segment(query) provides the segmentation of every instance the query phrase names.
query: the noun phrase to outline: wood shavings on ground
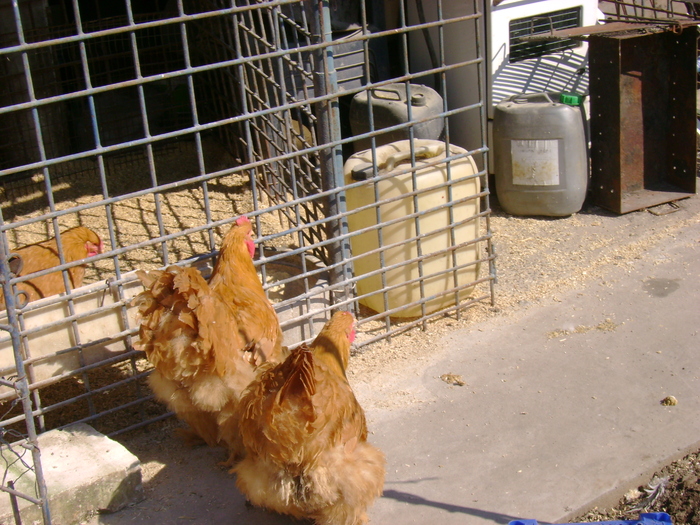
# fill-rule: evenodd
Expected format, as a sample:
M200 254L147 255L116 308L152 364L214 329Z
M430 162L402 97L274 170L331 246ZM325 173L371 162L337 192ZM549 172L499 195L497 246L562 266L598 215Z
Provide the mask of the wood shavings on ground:
M450 385L459 386L463 386L466 384L461 375L449 373L447 374L442 374L440 377L441 380Z

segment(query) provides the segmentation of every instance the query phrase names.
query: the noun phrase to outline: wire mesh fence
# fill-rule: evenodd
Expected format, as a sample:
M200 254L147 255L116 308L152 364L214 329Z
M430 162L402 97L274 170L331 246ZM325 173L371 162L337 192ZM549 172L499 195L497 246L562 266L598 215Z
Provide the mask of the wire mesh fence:
M207 276L221 238L238 216L247 215L256 227L256 260L264 286L280 318L287 346L313 338L334 308L351 309L359 318L357 350L445 314L457 315L476 302L493 301L494 259L489 222L483 37L484 19L479 2L468 2L447 16L440 2L343 2L178 0L141 2L0 0L0 265L5 311L0 321L1 431L5 451L31 450L37 434L83 421L111 437L170 416L154 399L145 382L152 367L133 346L139 325L131 299L142 290L134 271L195 264ZM93 231L103 250L76 252L68 231L81 226ZM35 493L21 496L32 503L47 504L38 454L36 467L22 457L37 480ZM20 248L49 241L50 259ZM456 46L449 41L453 34L469 35L470 46ZM7 473L0 489L13 493ZM39 284L41 277L53 281L53 289Z

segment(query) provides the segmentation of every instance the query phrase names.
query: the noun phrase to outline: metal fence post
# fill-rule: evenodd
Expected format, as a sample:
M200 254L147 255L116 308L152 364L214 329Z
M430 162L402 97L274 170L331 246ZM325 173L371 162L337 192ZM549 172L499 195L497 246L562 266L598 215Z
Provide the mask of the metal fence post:
M31 451L34 468L34 473L43 517L44 525L51 525L50 511L48 503L48 492L43 473L41 462L41 457L32 410L32 405L29 395L28 384L21 347L19 325L16 310L16 303L10 282L12 275L8 262L9 252L8 254L5 232L0 239L0 279L5 299L8 325L0 325L0 329L9 332L11 337L17 376L17 380L12 383L22 403L25 418L27 437L26 443L22 445ZM7 487L15 494L31 501L36 502L35 498L28 498L14 491L11 487ZM6 487L0 485L0 490L7 492Z
M342 140L338 97L325 99L317 103L319 142L328 146L319 152L323 186L324 192L344 186L342 146L338 142ZM333 47L329 45L314 51L314 93L322 97L339 93L338 80L334 64ZM345 283L342 290L334 289L335 294L341 293L339 299L343 301L351 299L353 295L351 287L346 282L353 277L352 264L347 262L350 256L350 246L348 238L341 238L329 246L332 266L331 279L332 284ZM312 26L312 33L319 43L330 44L333 39L329 4L329 0L317 0L304 3ZM327 234L329 239L336 239L348 233L347 218L343 215L346 211L346 203L344 190L328 196L326 217L341 216L327 223Z

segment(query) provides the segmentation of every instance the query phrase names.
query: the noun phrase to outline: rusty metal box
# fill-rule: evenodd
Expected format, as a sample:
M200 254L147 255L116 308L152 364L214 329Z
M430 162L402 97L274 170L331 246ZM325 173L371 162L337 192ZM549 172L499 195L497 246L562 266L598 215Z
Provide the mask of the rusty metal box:
M697 27L691 26L678 31L645 32L633 31L590 36L590 70L591 190L593 203L620 214L677 200L696 193L696 162L697 142L696 119L696 91Z

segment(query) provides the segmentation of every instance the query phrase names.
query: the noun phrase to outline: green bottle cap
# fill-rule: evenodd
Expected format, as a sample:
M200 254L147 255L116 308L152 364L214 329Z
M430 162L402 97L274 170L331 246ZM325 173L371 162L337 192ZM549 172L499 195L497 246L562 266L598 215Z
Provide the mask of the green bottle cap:
M573 93L560 93L560 102L572 106L577 106L581 105L583 100L583 96Z

